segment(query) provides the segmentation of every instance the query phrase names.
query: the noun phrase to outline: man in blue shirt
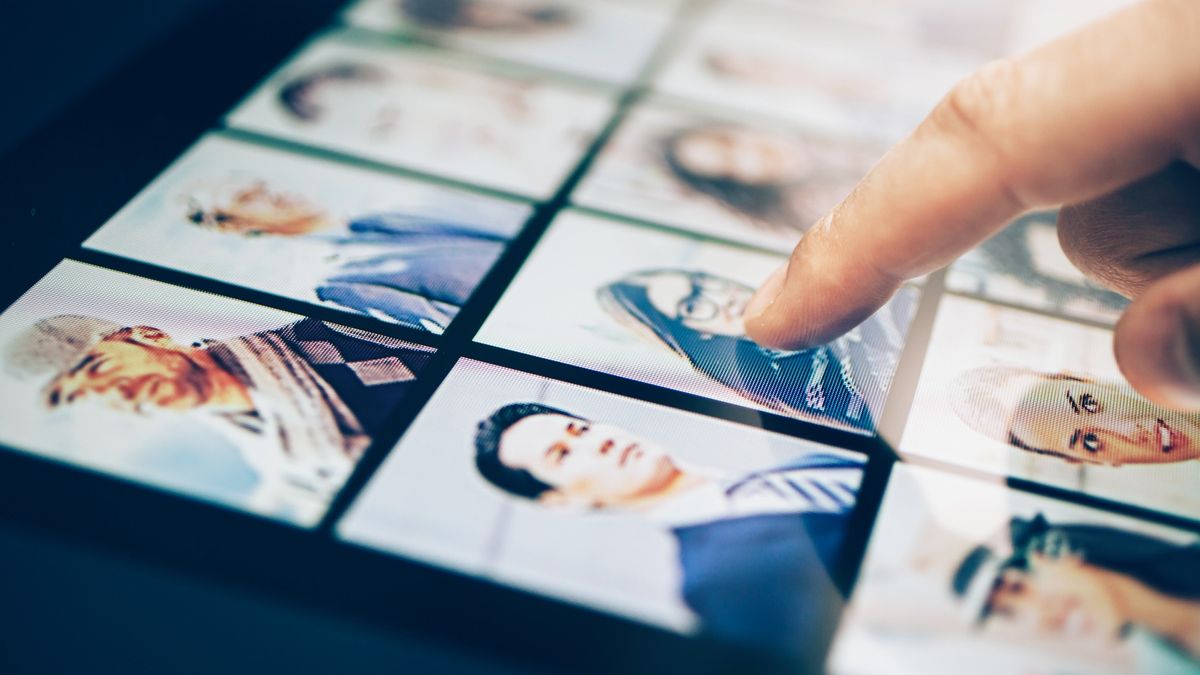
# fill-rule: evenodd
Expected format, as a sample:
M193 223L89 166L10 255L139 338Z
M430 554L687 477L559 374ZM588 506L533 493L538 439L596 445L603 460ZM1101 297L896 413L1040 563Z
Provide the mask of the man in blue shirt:
M682 577L681 598L697 614L703 632L725 641L794 654L806 654L833 629L841 601L831 576L862 475L862 461L842 455L814 453L781 466L740 476L682 463L659 445L614 426L592 422L568 412L535 403L514 403L500 408L480 424L476 437L476 466L483 477L502 490L549 507L612 509L641 514L670 531L677 543Z

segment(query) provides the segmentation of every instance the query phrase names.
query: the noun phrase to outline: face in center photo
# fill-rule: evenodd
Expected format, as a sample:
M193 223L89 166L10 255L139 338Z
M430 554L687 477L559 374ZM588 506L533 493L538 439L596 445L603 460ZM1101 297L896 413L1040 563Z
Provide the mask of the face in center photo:
M814 443L474 361L459 362L336 528L340 536L353 542L423 560L669 630L770 651L800 655L822 654L843 602L832 577L861 482L864 457Z
M887 306L847 334L825 345L802 351L784 351L762 348L745 336L741 317L754 291L784 258L684 235L568 211L555 222L476 337L481 342L619 376L846 430L872 433L881 412L918 299L918 290L904 287Z

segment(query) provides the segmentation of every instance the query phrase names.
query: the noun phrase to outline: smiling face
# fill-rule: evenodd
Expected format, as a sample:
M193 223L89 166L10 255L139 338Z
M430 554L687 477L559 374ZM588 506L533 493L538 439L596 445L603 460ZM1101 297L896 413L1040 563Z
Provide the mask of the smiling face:
M213 389L205 361L194 358L190 350L179 345L160 330L145 326L120 329L107 336L90 349L75 365L55 378L46 389L46 404L53 408L72 404L84 398L101 400L113 408L135 412L150 408L185 410L199 407L209 402Z
M1026 392L1012 413L1011 436L1022 445L1063 455L1074 461L1110 465L1178 462L1200 458L1200 417L1156 407L1125 386L1060 376L1044 378Z
M989 622L1000 622L1037 636L1068 640L1075 643L1108 643L1119 639L1122 629L1128 621L1115 599L1108 572L1087 564L1075 556L1051 556L1032 554L1026 570L1006 569L997 580L989 601Z
M652 306L666 317L679 320L687 327L703 334L739 337L744 334L742 318L745 308L753 294L752 289L732 281L701 273L668 270L639 274L627 279L626 283L643 285Z
M696 177L711 180L726 180L749 186L779 185L798 181L811 171L811 163L805 153L790 140L764 132L735 127L717 127L693 130L674 140L672 148L675 163L683 170Z
M591 423L560 414L537 414L520 420L505 431L500 439L499 458L506 467L525 470L554 489L542 496L542 501L597 507L618 506L655 495L669 485L679 472L669 455L661 448L614 426Z
M220 189L211 206L206 208L194 202L189 205L188 219L193 223L231 234L291 236L308 234L331 226L332 222L323 209L299 195L273 190L262 180L245 184L225 186Z

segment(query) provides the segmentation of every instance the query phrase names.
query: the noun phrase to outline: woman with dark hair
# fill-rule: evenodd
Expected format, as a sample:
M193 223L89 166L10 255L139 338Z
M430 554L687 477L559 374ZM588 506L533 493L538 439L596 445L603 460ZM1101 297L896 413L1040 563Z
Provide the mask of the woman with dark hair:
M675 179L689 191L716 201L724 208L747 218L758 227L796 236L845 196L871 164L867 157L857 158L854 151L842 147L836 157L822 148L806 145L793 136L737 126L713 124L677 130L661 141L662 161Z
M748 286L704 272L668 269L637 272L598 290L600 304L618 320L673 351L704 376L769 409L800 418L812 419L872 432L899 357L904 336L915 309L917 291L904 288L884 309L838 340L817 348L800 351L781 351L762 348L744 336L741 316L754 290Z
M573 21L574 16L568 9L549 2L533 2L523 0L400 0L399 7L404 16L423 27L440 30L471 29L491 32L526 33L567 26Z
M1122 643L1132 648L1139 672L1169 673L1198 672L1200 662L1200 546L1194 541L1184 545L1107 526L1078 524L1054 525L1040 514L1029 520L1013 518L1007 536L1011 554L1002 558L986 545L976 546L961 562L952 580L952 591L975 613L980 623L1001 622L1083 645L1098 643Z

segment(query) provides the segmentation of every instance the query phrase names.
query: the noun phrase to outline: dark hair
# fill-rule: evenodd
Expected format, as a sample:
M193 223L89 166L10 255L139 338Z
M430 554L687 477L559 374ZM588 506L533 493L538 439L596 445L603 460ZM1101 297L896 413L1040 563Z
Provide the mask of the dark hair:
M475 436L475 463L480 474L495 486L511 494L530 499L536 499L554 487L536 478L526 470L513 468L503 463L499 456L500 442L504 432L521 420L534 415L561 415L583 421L581 417L565 411L536 403L512 403L499 408L479 424Z
M278 96L280 102L286 110L298 118L307 121L314 121L322 114L322 108L314 97L314 92L319 86L331 81L352 82L381 82L385 77L383 71L372 66L352 63L335 63L291 80L280 89Z
M399 5L402 12L409 18L429 28L446 29L471 26L464 19L465 11L469 6L478 2L478 0L400 0ZM566 23L572 18L570 12L563 8L551 6L545 6L525 11L523 16L538 25L549 25Z
M1178 544L1152 536L1102 525L1084 524L1052 525L1041 513L1030 519L1014 518L1010 521L1009 532L1013 553L1001 562L1000 569L1028 570L1030 553L1057 555L1071 553L1079 556L1086 564L1128 577L1160 593L1174 597L1190 600L1200 599L1200 578L1193 573L1200 562L1200 543ZM974 548L961 562L951 583L955 593L961 596L991 550L983 545ZM985 618L990 610L990 600L982 609L980 618Z
M675 131L661 142L663 160L670 171L687 188L716 200L729 209L749 216L762 223L782 228L789 227L794 217L785 194L785 185L781 183L759 184L749 184L727 177L698 174L681 162L679 156L679 146L690 137L696 134L720 130L720 126L703 126Z

